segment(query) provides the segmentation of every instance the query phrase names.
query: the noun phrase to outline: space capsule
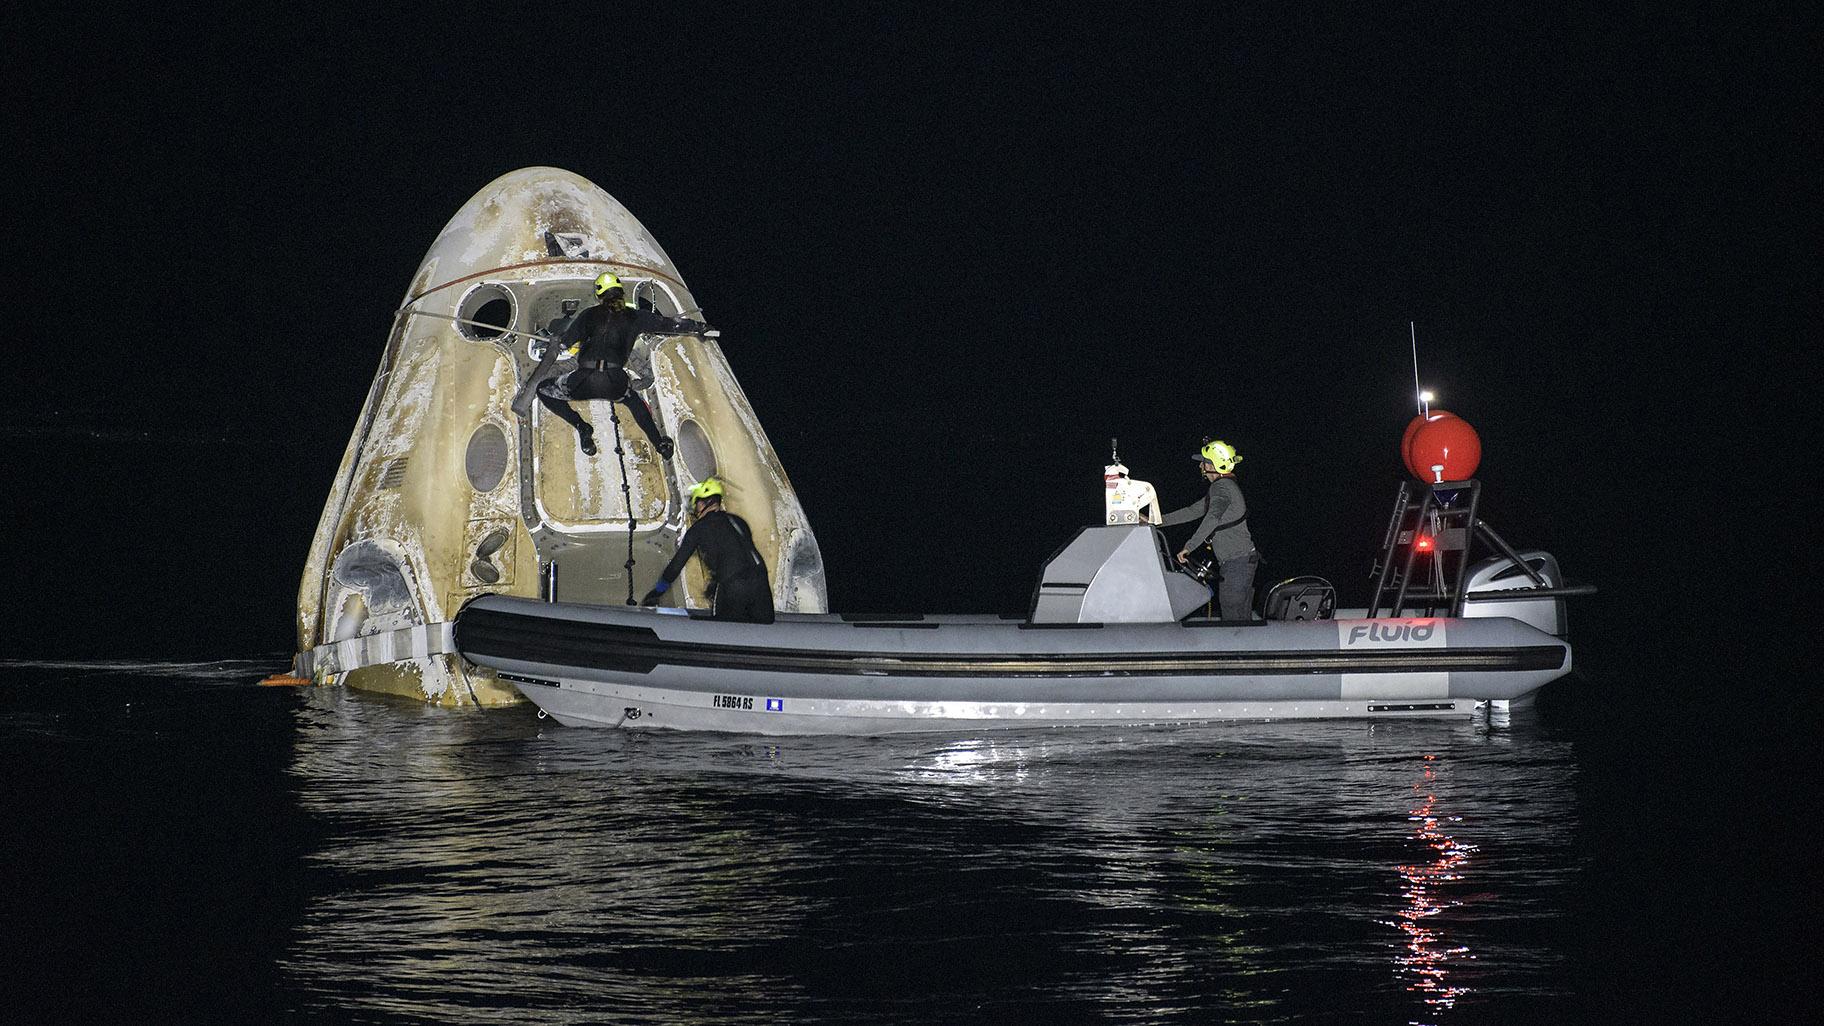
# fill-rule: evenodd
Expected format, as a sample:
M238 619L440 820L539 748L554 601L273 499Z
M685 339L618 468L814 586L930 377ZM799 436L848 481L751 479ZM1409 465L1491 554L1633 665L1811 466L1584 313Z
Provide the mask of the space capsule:
M595 276L610 270L625 283L628 300L666 316L704 319L696 299L657 241L617 200L581 176L553 168L527 168L501 176L470 199L443 228L410 281L315 533L298 596L296 676L449 705L496 705L522 701L512 684L456 655L450 625L464 603L489 592L573 603L624 604L653 586L687 525L689 487L715 474L728 484L730 508L746 520L767 563L776 608L785 612L826 612L827 595L819 547L789 480L715 338L642 336L628 363L663 433L676 440L670 459L663 458L622 408L604 400L575 403L602 443L592 456L581 451L575 430L535 402L522 417L511 404L555 326L592 303ZM704 573L694 560L666 603L696 608L709 606Z

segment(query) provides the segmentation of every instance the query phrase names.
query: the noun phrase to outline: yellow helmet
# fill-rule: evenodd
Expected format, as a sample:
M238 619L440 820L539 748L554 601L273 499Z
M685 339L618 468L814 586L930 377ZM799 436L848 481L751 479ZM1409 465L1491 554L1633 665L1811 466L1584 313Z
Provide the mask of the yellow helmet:
M1211 440L1205 444L1194 458L1201 462L1207 462L1213 464L1217 472L1223 474L1232 473L1236 464L1243 459L1230 444L1219 440Z
M613 272L605 272L594 279L595 295L601 297L611 290L624 290L620 279Z
M693 502L714 499L720 500L724 494L724 485L718 478L712 476L692 486L689 493Z

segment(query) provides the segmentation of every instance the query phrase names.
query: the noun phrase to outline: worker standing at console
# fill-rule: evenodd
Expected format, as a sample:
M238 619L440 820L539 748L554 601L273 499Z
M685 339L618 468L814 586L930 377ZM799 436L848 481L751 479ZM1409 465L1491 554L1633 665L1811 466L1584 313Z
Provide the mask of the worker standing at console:
M671 459L674 441L660 431L646 402L632 389L625 365L639 334L710 334L709 326L697 321L666 317L627 305L622 283L614 273L603 273L595 279L595 294L602 301L572 319L556 342L550 344L528 382L542 404L577 430L582 451L590 456L597 452L592 426L569 404L577 400L608 399L624 405L663 459ZM579 366L558 378L545 378L560 353L575 350ZM523 387L513 407L523 416L527 404Z
M1259 557L1246 524L1247 506L1233 472L1241 458L1234 448L1223 441L1208 440L1196 456L1209 487L1205 499L1163 516L1162 527L1200 520L1189 541L1176 553L1176 561L1186 565L1190 553L1206 542L1210 544L1220 578L1217 592L1222 620L1251 620L1253 582Z
M710 576L711 615L712 619L771 624L775 618L766 565L753 543L751 530L743 518L722 509L724 490L722 482L712 477L690 488L695 521L682 538L674 556L660 574L660 579L642 601L642 605L654 605L676 579L692 554L700 555Z

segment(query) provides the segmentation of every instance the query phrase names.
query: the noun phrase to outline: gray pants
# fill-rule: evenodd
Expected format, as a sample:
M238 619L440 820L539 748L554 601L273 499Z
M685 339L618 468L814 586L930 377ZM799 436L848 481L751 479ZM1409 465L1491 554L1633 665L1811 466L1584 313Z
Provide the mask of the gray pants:
M1251 552L1246 555L1218 563L1219 582L1217 591L1221 620L1252 620L1252 601L1254 577L1259 560L1259 552Z

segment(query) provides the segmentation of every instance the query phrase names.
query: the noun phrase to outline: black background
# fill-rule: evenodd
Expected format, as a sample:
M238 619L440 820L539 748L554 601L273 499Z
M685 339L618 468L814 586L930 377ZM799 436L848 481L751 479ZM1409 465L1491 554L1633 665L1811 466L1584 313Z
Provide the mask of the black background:
M1183 19L1119 8L1033 17L868 7L825 16L810 12L415 11L407 20L258 19L223 12L31 17L9 45L7 142L15 168L7 329L21 377L6 397L14 583L5 612L20 650L247 653L291 648L293 597L314 526L408 277L449 215L497 174L536 163L573 169L610 191L650 228L693 286L801 496L826 556L832 605L845 611L1018 609L1044 556L1097 513L1108 438L1173 507L1201 493L1188 455L1206 432L1237 444L1267 576L1324 573L1356 601L1400 470L1394 448L1412 409L1408 321L1416 322L1422 378L1482 434L1488 518L1516 542L1552 549L1572 576L1604 587L1578 621L1627 650L1640 619L1732 610L1808 571L1810 393L1816 382L1815 80L1802 57L1810 23L1647 8L1598 12L1567 5L1450 13L1412 5L1362 21L1277 9Z
M447 218L495 176L531 164L575 170L617 196L667 249L707 312L813 523L840 611L1018 609L1044 556L1097 514L1107 439L1175 507L1201 492L1188 455L1206 432L1236 443L1267 575L1325 574L1356 602L1400 471L1395 448L1412 410L1408 322L1416 322L1422 378L1481 432L1487 518L1515 542L1547 548L1603 594L1572 608L1582 676L1567 694L1595 747L1585 760L1596 813L1635 845L1599 856L1590 902L1604 910L1604 887L1707 837L1715 850L1677 880L1693 914L1659 954L1744 988L1743 963L1791 985L1802 850L1781 832L1813 799L1795 792L1817 759L1813 418L1818 381L1817 32L1812 8L1562 5L1462 9L1384 4L1365 22L1276 5L1182 19L1136 5L1001 15L915 7L689 9L414 8L392 17L208 10L10 16L4 51L9 373L0 418L7 454L4 654L214 658L290 653L297 577L406 282Z

